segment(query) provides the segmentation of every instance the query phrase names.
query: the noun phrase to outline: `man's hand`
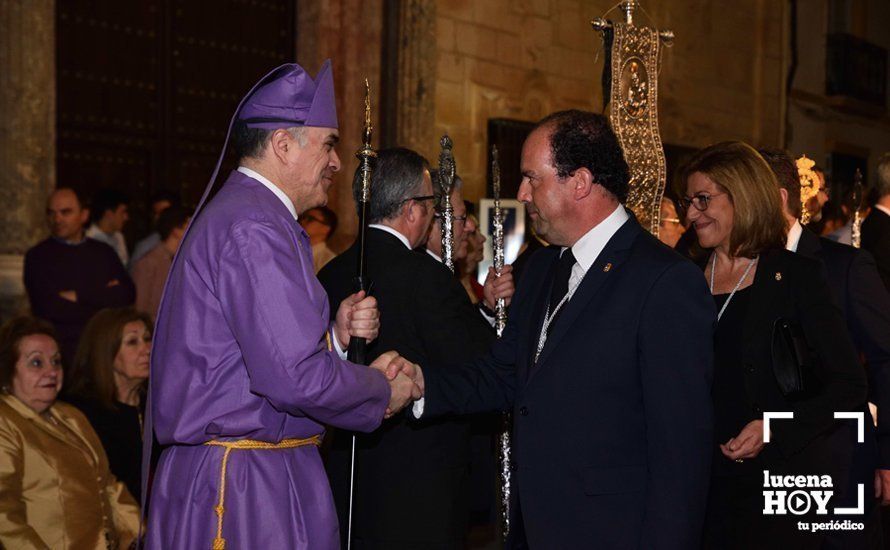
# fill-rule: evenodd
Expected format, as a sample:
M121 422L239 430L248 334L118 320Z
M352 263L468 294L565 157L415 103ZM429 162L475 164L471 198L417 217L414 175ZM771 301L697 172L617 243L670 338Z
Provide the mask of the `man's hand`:
M875 470L875 496L880 499L881 505L885 506L890 505L890 470L882 469Z
M120 281L117 279L111 279L106 285L107 288L111 288L120 285Z
M402 357L396 351L387 351L379 356L371 363L370 367L380 371L389 381L393 381L399 374L403 374L414 382L421 394L418 398L422 397L424 392L424 379L420 366Z
M73 289L69 291L63 291L59 292L59 296L64 299L71 302L77 303L77 293Z
M389 381L391 389L391 396L389 405L385 413L384 418L389 418L400 411L410 403L422 397L422 392L414 382L409 377L400 372L395 378Z
M380 324L376 298L367 296L363 290L349 296L341 302L336 315L334 326L334 333L343 349L347 349L351 336L365 338L368 342L373 341L378 335Z
M485 305L491 310L495 310L496 300L503 297L508 306L515 291L515 285L513 279L511 265L505 265L502 270L500 276L497 276L493 267L490 267L483 287Z
M747 424L736 437L730 439L724 444L720 445L721 452L730 460L741 461L745 459L754 458L761 452L764 446L763 435L763 420L754 420Z
M402 357L396 351L389 351L382 354L371 363L370 367L380 371L390 383L392 391L391 403L387 410L385 418L389 418L408 403L407 402L393 409L394 400L401 396L397 392L403 389L395 387L406 380L411 383L411 401L422 398L424 391L424 380L420 366Z

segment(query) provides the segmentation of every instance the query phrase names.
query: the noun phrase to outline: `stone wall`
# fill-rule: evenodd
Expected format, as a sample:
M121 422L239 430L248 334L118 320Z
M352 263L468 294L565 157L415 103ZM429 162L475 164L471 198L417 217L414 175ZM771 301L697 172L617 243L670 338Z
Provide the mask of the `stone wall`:
M465 197L474 201L485 193L487 126L488 118L503 117L534 121L553 111L570 108L602 110L601 75L603 64L602 41L588 23L614 5L614 1L542 0L451 0L438 2L435 108L436 136L447 132L454 138L457 167L466 183ZM650 17L638 10L634 23L673 29L676 34L675 45L663 53L659 103L662 138L665 143L697 147L725 139L742 139L756 145L779 145L782 133L783 3L766 0L721 1L683 0L668 2L643 2ZM436 141L418 146L430 158L437 158ZM623 15L616 9L607 16L619 20Z

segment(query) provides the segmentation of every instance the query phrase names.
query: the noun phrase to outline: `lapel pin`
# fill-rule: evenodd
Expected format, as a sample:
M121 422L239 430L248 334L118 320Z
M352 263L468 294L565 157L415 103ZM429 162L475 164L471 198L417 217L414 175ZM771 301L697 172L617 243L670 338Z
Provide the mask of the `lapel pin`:
M776 272L775 275L775 279L776 281L780 281L782 280L782 276L781 272Z
M603 271L604 272L609 272L612 267L612 263L608 263L604 266Z

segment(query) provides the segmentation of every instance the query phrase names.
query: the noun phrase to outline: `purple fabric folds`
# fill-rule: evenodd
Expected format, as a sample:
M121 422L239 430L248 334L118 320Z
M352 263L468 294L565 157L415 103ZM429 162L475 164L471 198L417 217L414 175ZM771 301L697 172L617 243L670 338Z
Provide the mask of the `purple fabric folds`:
M314 80L299 64L286 64L279 67L268 76L264 80L244 102L238 114L238 120L244 121L249 127L270 130L289 127L309 126L333 128L338 128L334 88L330 60L326 60Z
M350 430L371 431L380 424L391 393L383 376L367 367L345 362L326 348L325 332L330 328L327 296L314 274L309 238L276 196L259 182L235 171L193 224L172 268L161 305L152 354L151 387L151 414L157 439L165 448L154 476L147 529L148 549L209 548L216 533L216 506L223 448L201 445L208 440L252 439L276 443L287 438L305 438L322 433L325 424ZM325 472L315 446L276 450L234 450L229 458L223 535L229 548L337 548L339 543L337 521Z

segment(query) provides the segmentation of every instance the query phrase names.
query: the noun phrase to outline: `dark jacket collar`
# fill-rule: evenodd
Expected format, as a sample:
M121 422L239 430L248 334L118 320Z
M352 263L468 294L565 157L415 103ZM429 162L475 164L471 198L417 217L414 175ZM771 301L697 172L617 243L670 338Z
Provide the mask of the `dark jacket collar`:
M821 238L813 232L807 228L803 226L801 235L798 244L796 252L806 257L813 258L819 258L822 253L822 249Z

